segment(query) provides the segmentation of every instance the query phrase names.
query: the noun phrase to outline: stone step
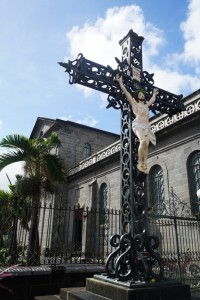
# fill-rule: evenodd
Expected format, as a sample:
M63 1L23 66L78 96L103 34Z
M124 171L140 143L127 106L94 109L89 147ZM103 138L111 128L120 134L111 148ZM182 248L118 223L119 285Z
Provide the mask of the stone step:
M68 296L68 300L111 300L111 299L100 296L87 291L78 291L80 292L69 293Z
M33 299L35 300L55 300L62 299L58 296L60 295L49 295L45 296L38 296Z
M111 300L111 299L103 297L104 296L97 295L91 292L87 291L85 287L80 288L76 287L78 288L74 287L76 288L69 288L61 289L60 291L60 295L61 299L70 300Z
M61 288L60 291L60 298L66 300L68 300L68 294L72 292L84 291L87 289L84 287L69 287L67 288Z

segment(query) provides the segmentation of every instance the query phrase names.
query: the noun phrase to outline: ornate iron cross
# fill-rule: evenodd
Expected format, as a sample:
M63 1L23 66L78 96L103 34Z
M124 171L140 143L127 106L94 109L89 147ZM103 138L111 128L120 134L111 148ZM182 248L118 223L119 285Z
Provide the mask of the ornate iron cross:
M116 109L121 109L121 151L120 155L121 169L121 235L115 235L111 237L111 245L116 249L107 257L106 270L108 277L128 282L130 286L136 282L146 282L155 279L162 279L164 270L163 262L157 250L159 243L158 237L149 235L147 222L146 201L144 187L144 183L146 176L143 172L139 172L137 168L138 138L132 133L132 122L134 118L131 107L122 93L115 78L116 74L122 75L127 90L132 94L141 87L145 91L147 102L151 97L154 86L153 74L143 71L142 60L142 43L144 38L130 30L126 36L119 43L122 48L122 60L115 58L118 64L117 69L113 69L109 66L104 66L86 59L82 54L79 54L76 60L65 63L59 63L69 74L69 84L77 83L108 94L108 103L107 108L112 107ZM149 108L155 113L160 112L172 115L184 110L184 106L182 102L182 95L176 95L159 88L159 92L156 98L156 102Z

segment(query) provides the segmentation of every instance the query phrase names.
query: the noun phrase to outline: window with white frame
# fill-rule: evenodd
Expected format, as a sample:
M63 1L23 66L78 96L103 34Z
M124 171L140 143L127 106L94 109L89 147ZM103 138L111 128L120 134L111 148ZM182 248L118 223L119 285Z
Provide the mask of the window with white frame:
M83 159L84 159L88 158L91 154L91 145L89 143L85 143L83 147Z
M99 205L100 211L100 225L102 225L106 223L107 223L108 219L107 211L108 205L108 187L106 183L102 183L100 189L100 201Z
M159 207L161 208L164 204L165 197L164 188L164 180L163 171L161 167L162 166L156 165L152 167L149 174L150 178L150 198L152 207Z
M198 202L197 192L200 188L200 151L194 151L190 156L187 163L188 171L188 177L189 185L190 197L192 212L195 213L199 213L200 211L200 206Z

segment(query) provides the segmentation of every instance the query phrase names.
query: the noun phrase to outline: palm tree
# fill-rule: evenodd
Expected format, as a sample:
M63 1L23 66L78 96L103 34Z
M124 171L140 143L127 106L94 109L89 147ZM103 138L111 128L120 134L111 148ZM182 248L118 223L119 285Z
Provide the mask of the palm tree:
M0 155L0 171L5 167L13 163L20 162L24 162L24 176L19 177L16 183L16 190L22 195L24 199L27 198L31 200L33 208L32 210L31 225L29 234L28 257L27 257L29 265L39 265L39 246L38 223L39 207L41 198L45 192L54 193L56 183L65 183L66 175L63 160L53 153L56 148L61 146L61 142L55 133L53 133L47 138L42 137L31 139L21 135L9 135L0 141L0 147L8 148L8 152Z

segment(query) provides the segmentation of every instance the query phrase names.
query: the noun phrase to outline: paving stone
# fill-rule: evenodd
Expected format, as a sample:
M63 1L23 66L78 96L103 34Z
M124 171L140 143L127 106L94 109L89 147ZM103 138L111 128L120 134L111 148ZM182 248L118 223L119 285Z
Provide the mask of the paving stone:
M49 295L45 296L39 296L35 297L35 299L33 300L55 300L62 299L57 295Z

